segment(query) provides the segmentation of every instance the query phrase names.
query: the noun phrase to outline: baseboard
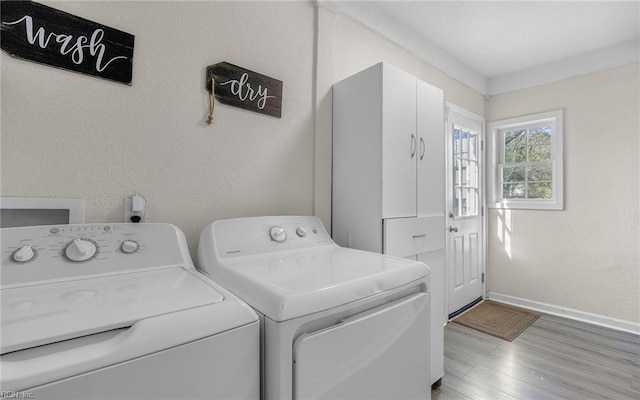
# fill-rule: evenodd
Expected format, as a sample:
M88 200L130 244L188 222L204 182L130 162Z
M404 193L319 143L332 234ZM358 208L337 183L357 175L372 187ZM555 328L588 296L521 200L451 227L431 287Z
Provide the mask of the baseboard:
M622 320L562 307L520 298L493 292L488 292L487 298L491 300L553 315L565 317L571 319L630 333L640 335L640 324L629 321Z

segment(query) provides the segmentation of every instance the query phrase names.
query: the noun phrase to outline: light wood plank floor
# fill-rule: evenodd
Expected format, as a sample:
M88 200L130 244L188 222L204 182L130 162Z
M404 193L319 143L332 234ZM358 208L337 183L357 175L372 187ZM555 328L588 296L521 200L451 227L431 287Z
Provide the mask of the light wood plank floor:
M432 390L432 399L485 399L489 400L510 399L550 399L609 399L613 400L640 399L640 336L616 331L559 317L544 314L512 343L454 323L449 323L445 328L445 374L441 388Z

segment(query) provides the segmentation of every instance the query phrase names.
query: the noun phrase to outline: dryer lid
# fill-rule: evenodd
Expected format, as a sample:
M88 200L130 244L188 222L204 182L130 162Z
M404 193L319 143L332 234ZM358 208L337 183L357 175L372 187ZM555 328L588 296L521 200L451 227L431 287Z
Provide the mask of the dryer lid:
M128 273L110 276L4 289L0 290L2 315L2 337L1 354L87 335L130 326L141 320L159 315L173 313L222 301L224 297L209 284L205 278L181 268L171 268L158 270Z
M335 246L325 246L313 248L248 256L232 259L209 270L212 279L231 291L254 308L275 321L283 321L340 306L409 284L423 280L430 274L429 268L421 262Z

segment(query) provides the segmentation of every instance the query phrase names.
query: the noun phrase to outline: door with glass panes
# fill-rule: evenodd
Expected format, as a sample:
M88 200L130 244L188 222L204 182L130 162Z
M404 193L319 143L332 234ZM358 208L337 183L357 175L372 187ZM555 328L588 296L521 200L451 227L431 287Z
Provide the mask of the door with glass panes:
M448 149L447 210L448 220L447 233L448 237L447 244L448 259L447 264L448 286L448 313L451 315L482 299L484 287L483 207L482 198L482 147L484 122L483 118L451 104L447 104L447 133Z

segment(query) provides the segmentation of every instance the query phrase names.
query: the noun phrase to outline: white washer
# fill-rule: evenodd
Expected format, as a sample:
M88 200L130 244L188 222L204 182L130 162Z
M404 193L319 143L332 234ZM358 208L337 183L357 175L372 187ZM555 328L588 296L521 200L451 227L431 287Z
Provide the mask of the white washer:
M201 233L196 266L249 304L259 313L262 322L263 380L263 399L430 399L430 384L429 339L430 335L429 268L420 262L340 247L333 242L318 218L304 216L280 216L218 220L206 226Z
M259 399L259 320L253 310L234 296L196 271L190 258L183 233L170 224L82 224L1 229L2 248L1 383L3 397L20 398L105 399L204 399Z

